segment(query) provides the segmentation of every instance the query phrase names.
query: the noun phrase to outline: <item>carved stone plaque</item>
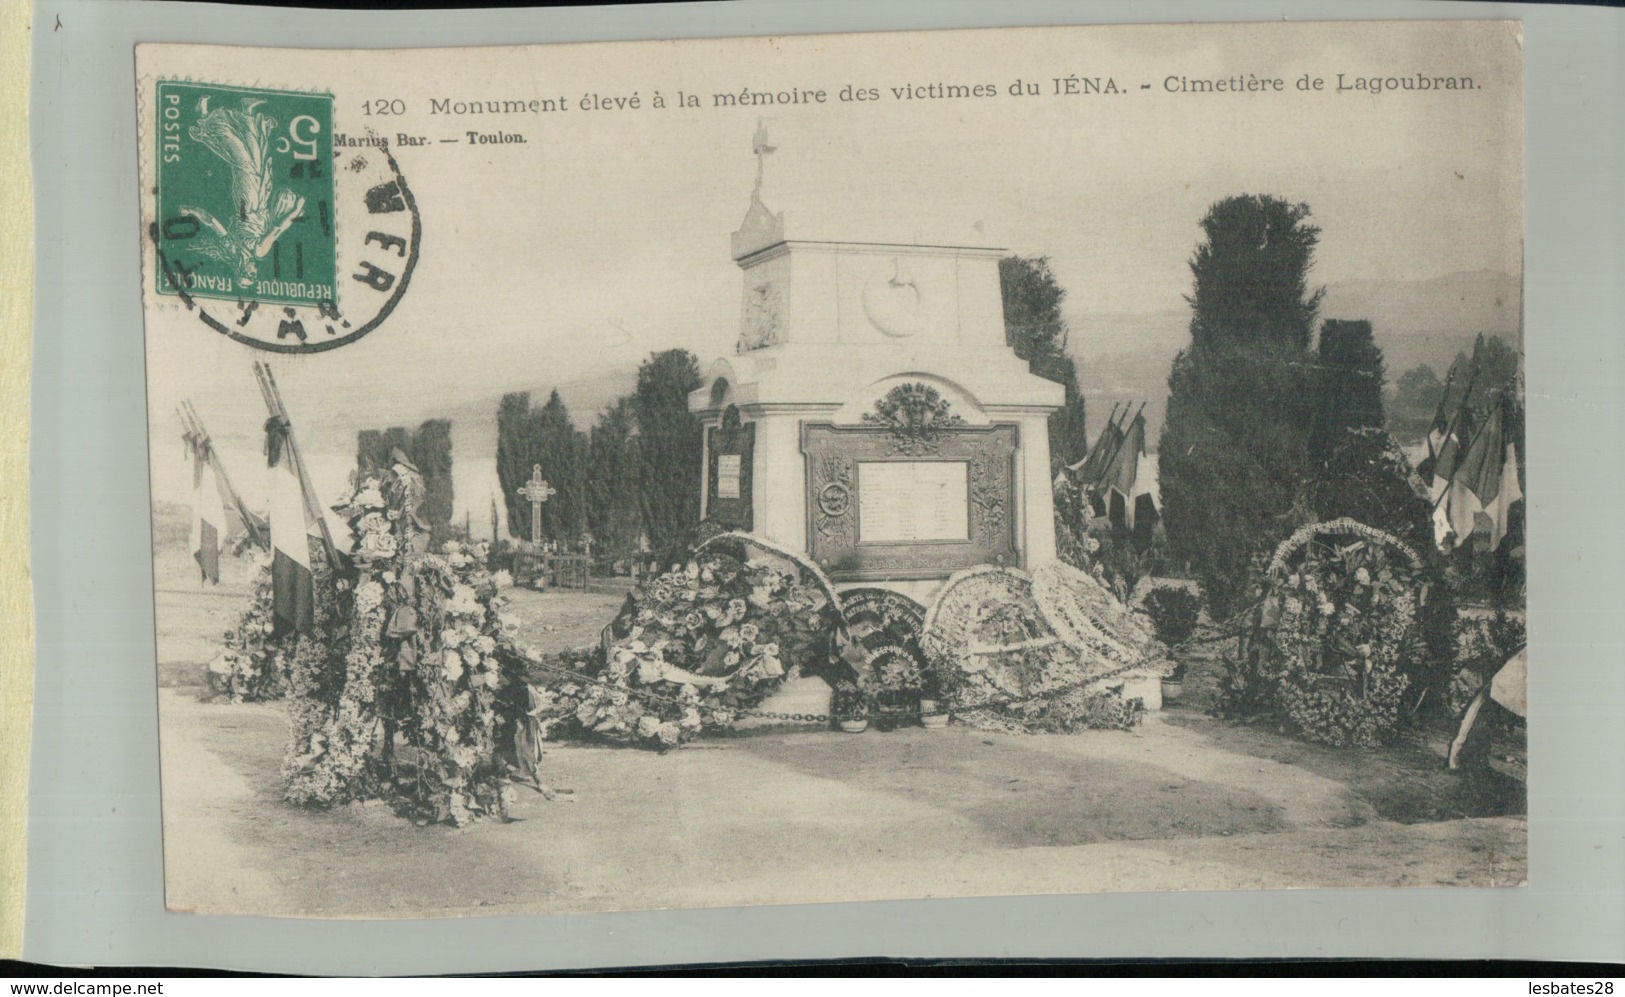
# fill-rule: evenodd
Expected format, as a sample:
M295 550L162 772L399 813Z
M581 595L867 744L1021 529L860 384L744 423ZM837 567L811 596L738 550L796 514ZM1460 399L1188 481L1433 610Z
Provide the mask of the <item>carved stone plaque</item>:
M826 423L803 423L802 448L807 464L808 549L810 554L836 581L936 578L979 564L1019 565L1015 535L1015 462L1019 434L1016 425L948 426L934 431L927 456L892 429L876 426L838 426Z
M738 408L730 405L724 412L721 425L708 430L707 439L708 469L707 522L728 529L749 530L753 528L752 484L755 424L741 424Z

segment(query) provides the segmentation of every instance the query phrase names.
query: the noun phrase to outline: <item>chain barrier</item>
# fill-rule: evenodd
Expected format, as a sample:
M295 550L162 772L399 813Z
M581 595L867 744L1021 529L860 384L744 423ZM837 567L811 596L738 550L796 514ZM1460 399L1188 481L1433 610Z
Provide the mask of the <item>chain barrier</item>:
M528 666L581 684L598 688L644 702L661 703L682 708L694 705L692 701L650 691L612 685L608 681L545 662L525 652L523 656ZM1030 701L1040 695L1048 697L1097 686L1118 677L1141 669L1142 664L1136 663L1032 695L993 700L960 706L960 710L981 710L1010 706ZM1207 625L1205 634L1199 633L1168 647L1170 654L1200 645L1216 643L1236 636L1239 632L1235 625L1248 619L1265 601L1260 599L1218 622ZM747 708L731 709L734 716L796 723L825 724L856 718L817 713L785 713ZM901 710L891 715L921 717L949 715L952 710L946 706L932 710Z
M654 692L613 685L603 680L587 676L575 671L548 664L526 655L525 659L531 667L556 674L582 684L624 694L629 698L645 702L656 702L681 707L692 706L693 702ZM1043 696L1048 697L1097 686L1114 678L1140 670L1143 666L1137 663L1119 668L1072 683L1030 695L962 705L961 710L983 710L1015 705ZM747 708L730 709L734 716L802 723L824 724L858 718L824 714L783 713ZM953 710L944 707L931 710L918 709L899 711L894 715L920 717L949 715Z

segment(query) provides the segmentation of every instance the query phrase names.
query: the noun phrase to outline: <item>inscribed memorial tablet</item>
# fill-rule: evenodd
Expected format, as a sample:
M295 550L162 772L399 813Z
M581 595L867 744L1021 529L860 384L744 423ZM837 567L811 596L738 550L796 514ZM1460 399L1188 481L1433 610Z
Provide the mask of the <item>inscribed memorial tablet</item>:
M859 462L859 543L895 543L968 540L969 535L968 486L968 463L960 461Z
M724 499L738 499L741 495L740 479L741 475L742 457L738 454L720 454L717 463L717 497Z

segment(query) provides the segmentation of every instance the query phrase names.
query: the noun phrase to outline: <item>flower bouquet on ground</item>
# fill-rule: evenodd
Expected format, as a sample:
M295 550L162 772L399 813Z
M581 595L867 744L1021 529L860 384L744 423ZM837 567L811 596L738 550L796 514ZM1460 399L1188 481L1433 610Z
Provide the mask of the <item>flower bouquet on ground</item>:
M948 695L942 687L941 679L937 670L926 668L922 670L919 693L919 714L921 726L930 729L942 729L947 727L951 717Z
M286 694L290 678L295 642L293 637L274 637L273 595L270 559L263 551L255 550L248 555L253 559L253 589L249 605L235 625L224 633L225 647L207 666L207 679L211 695L217 700L234 703L280 699Z
M663 749L674 747L706 730L728 729L743 710L753 709L794 673L826 671L831 660L837 608L821 585L802 579L794 568L767 560L751 560L717 549L708 549L633 590L616 621L606 628L601 646L554 657L531 667L529 680L539 707L533 716L545 736L586 738Z
M921 688L924 682L922 663L912 651L902 646L886 646L869 653L869 667L872 678L869 687L874 719L879 729L890 730L912 721L920 715Z
M836 685L831 700L831 711L837 725L841 730L850 733L860 733L867 729L869 723L870 707L869 695L854 683L843 682Z

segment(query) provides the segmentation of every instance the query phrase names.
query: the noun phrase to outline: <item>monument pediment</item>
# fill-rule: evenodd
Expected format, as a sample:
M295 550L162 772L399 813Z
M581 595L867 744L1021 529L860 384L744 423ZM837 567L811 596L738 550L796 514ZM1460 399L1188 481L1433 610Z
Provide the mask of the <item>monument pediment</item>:
M784 213L771 211L761 200L759 193L753 193L751 204L738 230L732 234L732 258L738 260L784 241L785 226Z

